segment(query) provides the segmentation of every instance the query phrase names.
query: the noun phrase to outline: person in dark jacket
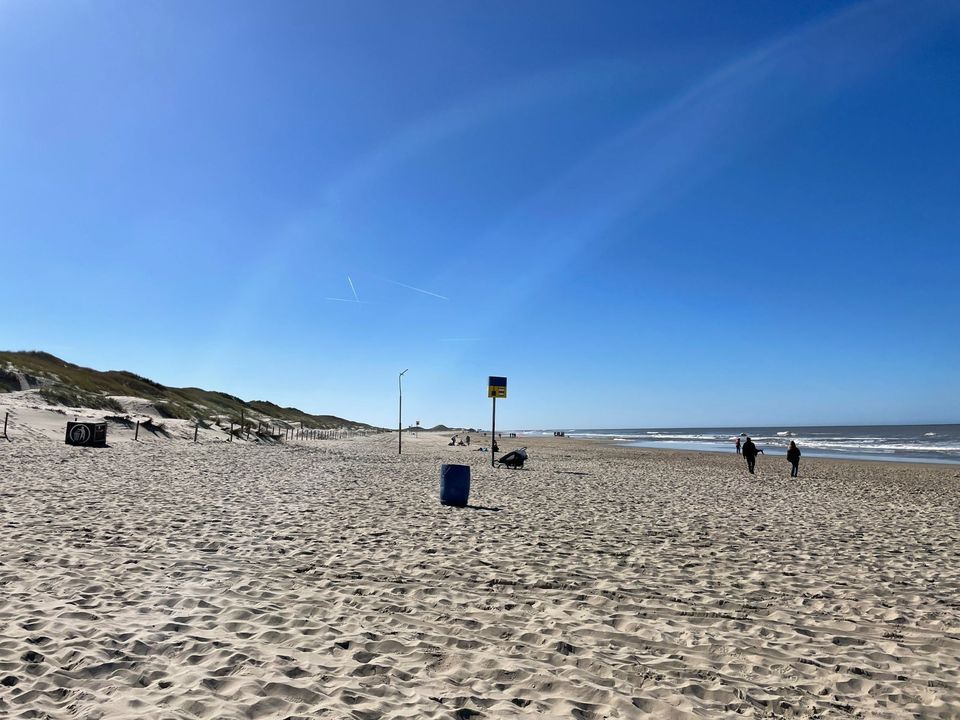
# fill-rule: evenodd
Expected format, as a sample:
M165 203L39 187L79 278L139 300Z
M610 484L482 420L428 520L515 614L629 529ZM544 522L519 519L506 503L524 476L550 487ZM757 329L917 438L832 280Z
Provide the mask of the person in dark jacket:
M741 441L739 437L736 440L736 446L735 444L737 454L741 454Z
M754 475L755 462L758 453L762 454L764 452L757 448L749 436L743 444L741 450L743 456L746 460L749 472Z
M787 458L791 465L791 477L797 477L801 453L795 442L796 441L791 441L787 454Z

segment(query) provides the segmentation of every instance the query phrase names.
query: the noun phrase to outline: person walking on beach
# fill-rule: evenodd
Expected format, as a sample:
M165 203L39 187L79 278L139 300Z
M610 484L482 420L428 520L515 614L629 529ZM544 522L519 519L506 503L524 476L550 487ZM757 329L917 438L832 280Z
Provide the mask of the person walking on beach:
M748 469L751 474L754 474L755 464L756 458L758 453L763 453L763 451L757 448L750 437L748 437L742 446L742 454L747 463Z
M741 442L739 436L736 440L736 452L738 455L741 454Z
M791 441L787 454L787 458L791 465L791 477L798 477L798 470L801 454L801 453L795 442L796 441Z

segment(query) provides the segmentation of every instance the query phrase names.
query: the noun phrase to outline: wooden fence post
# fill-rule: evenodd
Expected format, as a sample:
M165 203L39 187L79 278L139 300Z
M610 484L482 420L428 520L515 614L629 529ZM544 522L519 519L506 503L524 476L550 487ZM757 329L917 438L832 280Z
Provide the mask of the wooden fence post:
M139 420L136 421L135 436L135 441L138 441L140 422Z
M199 420L198 420L195 425L195 430L194 441L195 445L197 443L199 426Z
M3 436L5 439L9 439L7 435L7 428L9 413L5 411L4 425Z
M230 431L229 442L232 442L233 438L233 430L234 424L231 420L230 427Z

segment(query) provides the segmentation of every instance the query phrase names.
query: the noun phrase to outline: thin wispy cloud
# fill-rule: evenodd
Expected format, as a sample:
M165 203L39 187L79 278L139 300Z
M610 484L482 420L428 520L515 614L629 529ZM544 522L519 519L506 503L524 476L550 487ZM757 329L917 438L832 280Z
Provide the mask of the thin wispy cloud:
M384 143L374 147L358 159L333 183L323 190L324 206L328 201L337 204L349 200L373 184L379 182L419 156L433 151L442 144L474 128L486 125L501 117L524 112L546 103L577 96L603 85L636 86L639 64L620 59L604 59L579 62L521 76L478 92L416 120L398 131Z
M271 263L246 290L251 299L259 293L263 283L281 276L296 260L311 234L298 232L302 228L310 227L314 233L339 228L338 210L363 196L373 187L400 172L415 159L426 154L470 131L541 106L577 97L601 87L636 88L641 64L621 59L603 59L578 62L525 75L477 92L415 120L395 132L392 136L362 153L337 177L319 188L309 204L276 231L282 242ZM407 288L446 300L445 296L411 287Z
M525 237L524 251L538 259L537 265L516 282L513 302L532 291L587 247L592 247L627 217L635 221L662 210L744 153L759 146L804 116L809 116L855 84L879 71L896 55L937 30L939 23L958 14L957 6L923 1L914 5L883 0L867 0L805 24L719 67L593 150L519 204L478 239L480 244L512 241L516 237ZM563 225L542 222L558 207L566 208Z

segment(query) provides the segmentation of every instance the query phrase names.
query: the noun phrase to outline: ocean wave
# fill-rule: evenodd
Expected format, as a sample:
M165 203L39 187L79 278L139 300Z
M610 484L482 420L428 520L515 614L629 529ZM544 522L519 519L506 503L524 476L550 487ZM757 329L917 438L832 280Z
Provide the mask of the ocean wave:
M619 434L607 432L586 432L566 431L566 436L574 438L624 440L626 439L635 440L646 438L641 434Z
M950 444L898 442L852 443L821 441L807 441L804 446L813 448L859 451L919 452L960 453L960 445Z
M602 440L636 446L716 451L721 452L731 451L738 437L742 440L749 435L760 448L765 448L771 454L783 454L792 440L803 450L813 454L839 457L859 455L893 459L928 458L960 459L960 425L931 431L926 427L917 427L911 432L909 426L890 426L890 435L885 435L881 426L815 427L779 430L775 427L757 428L752 431L738 435L738 430L730 428L651 429L631 428L600 430L581 429L565 430L567 437L595 440ZM537 430L523 431L529 435L552 436L554 430Z

